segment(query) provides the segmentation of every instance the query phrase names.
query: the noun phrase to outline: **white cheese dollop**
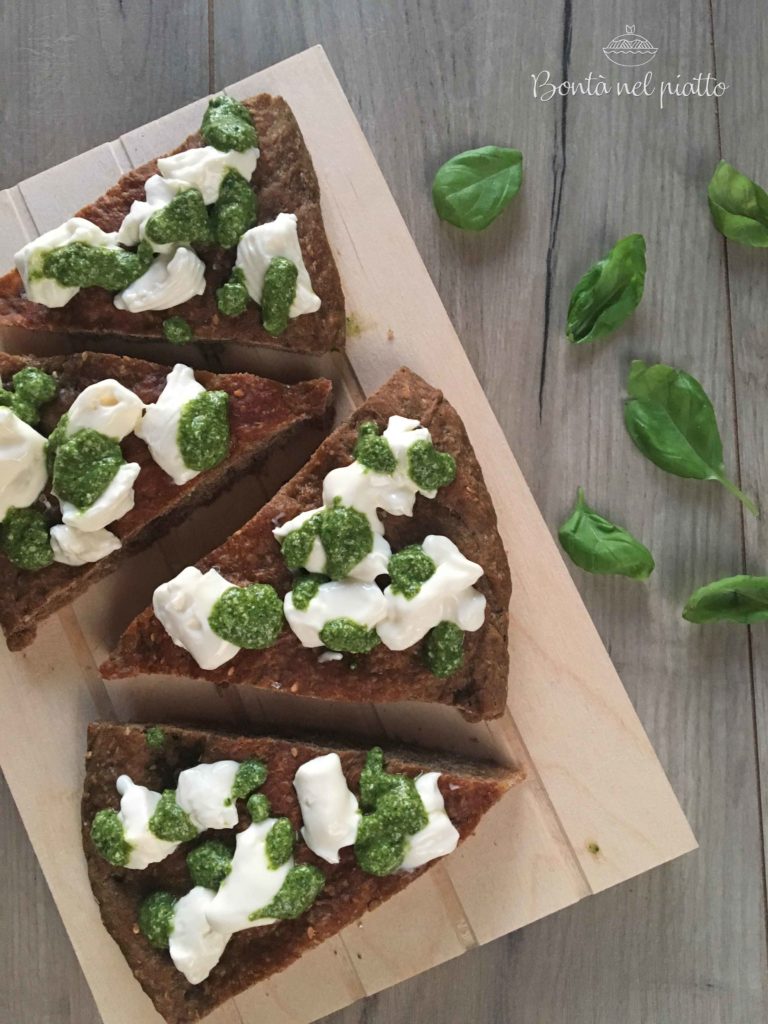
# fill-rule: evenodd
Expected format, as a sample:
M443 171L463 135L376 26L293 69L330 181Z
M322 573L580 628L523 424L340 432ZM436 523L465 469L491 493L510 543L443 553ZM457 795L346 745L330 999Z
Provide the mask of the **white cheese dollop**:
M4 519L11 507L24 508L33 503L44 489L47 479L47 471L45 453L46 439L7 407L0 407L0 522Z
M407 599L404 595L393 593L391 585L385 589L386 617L377 628L381 640L391 650L403 650L418 642L438 623L445 620L452 622L465 631L473 632L480 628L484 622L486 598L471 586L484 574L481 566L466 559L455 544L446 537L430 535L422 543L423 550L436 564L435 572L414 597Z
M379 532L374 531L372 550L348 572L347 578L369 583L387 572L387 565L392 552L390 546L383 536L383 528L377 518L380 528ZM308 557L303 567L309 572L324 574L326 563L326 553L320 538L316 536ZM313 509L302 513L273 530L274 537L279 541L300 527L323 509ZM365 511L355 506L359 512Z
M205 291L205 264L189 247L181 246L171 255L161 255L157 257L147 271L114 297L114 304L116 308L134 313L156 310L164 310L181 304Z
M274 923L275 918L259 918L251 920L249 915L267 906L279 892L294 862L292 857L285 863L275 868L270 867L266 851L266 839L277 818L268 818L262 822L254 823L236 836L236 847L230 872L223 881L207 912L208 921L214 929L226 935L250 928Z
M14 256L15 265L23 281L26 299L53 308L59 308L67 304L81 289L76 286L63 286L54 279L41 276L44 258L51 250L65 246L73 242L80 242L94 246L116 247L117 233L106 233L87 219L74 217L26 244Z
M174 908L172 930L169 937L169 952L174 965L185 977L190 984L196 985L205 980L221 958L230 936L213 929L208 921L207 913L216 894L211 890L198 885L178 900Z
M200 764L181 772L178 778L176 794L176 802L187 814L199 830L234 828L238 822L238 815L235 801L232 795L232 790L239 763L231 759L217 762Z
M284 609L287 622L303 646L312 648L324 645L319 633L330 620L338 618L347 618L368 629L377 628L387 614L387 603L383 593L375 584L341 580L321 584L306 609L301 610L294 607L292 590L284 598Z
M430 772L418 777L415 781L416 788L421 798L428 816L428 824L418 832L407 837L405 855L401 868L405 870L412 870L423 865L436 858L452 853L459 841L460 835L445 811L443 798L438 786L439 772Z
M186 649L202 669L211 670L219 667L236 656L240 648L216 635L209 625L208 618L215 603L232 585L213 568L203 575L195 566L189 566L171 580L161 585L154 591L153 600L154 613L176 645Z
M77 396L67 412L67 435L72 435L78 430L90 428L117 441L122 441L127 435L135 430L141 419L145 405L138 396L114 379L109 378L89 385Z
M189 149L157 160L158 171L163 178L174 183L182 183L197 188L202 194L204 203L209 206L218 199L221 184L230 168L237 171L249 182L255 170L259 155L259 149L252 147L242 152L234 151L223 152L212 146L206 146Z
M62 523L52 527L50 531L50 540L54 561L71 566L77 566L98 561L122 547L120 539L105 529L89 532L84 532Z
M336 498L366 514L374 530L384 532L375 510L381 509L393 515L412 515L416 496L419 492L428 498L435 498L437 490L421 490L408 473L408 449L418 441L431 442L431 434L418 420L397 416L391 416L382 436L389 444L397 463L395 471L391 474L378 473L367 469L357 460L348 466L332 470L325 478L323 488L323 503L329 507Z
M117 779L116 788L121 797L120 809L118 816L122 823L126 842L132 847L126 866L131 869L141 870L152 864L163 860L178 848L179 843L163 840L157 837L149 828L149 822L161 798L160 794L145 787L133 783L129 776L123 774Z
M183 183L175 181L168 181L156 173L145 182L145 200L134 200L117 233L116 240L127 247L133 247L145 238L146 225L151 216L165 206L185 187ZM176 246L175 242L161 244L150 241L153 251L159 253L172 252Z
M296 265L298 272L295 297L288 314L292 318L317 311L322 301L313 291L310 277L305 265L298 236L296 215L292 213L280 213L274 221L258 225L245 232L238 243L236 265L242 269L249 295L255 302L260 303L265 275L271 260L276 257L286 257Z
M172 478L175 484L182 485L198 475L200 471L191 469L185 465L178 443L178 430L180 417L185 405L206 390L197 380L191 367L177 363L168 375L165 386L156 402L147 406L144 417L136 429L136 434L145 441L155 462Z
M92 505L82 511L73 504L65 500L60 500L63 524L83 532L98 532L111 523L121 518L135 506L134 484L141 467L136 463L122 463L114 476L103 492Z
M293 784L299 801L303 822L301 833L305 843L315 854L330 863L340 863L339 850L354 843L356 838L360 819L357 799L349 790L342 770L341 761L337 753L331 753L309 760L299 767L295 775Z

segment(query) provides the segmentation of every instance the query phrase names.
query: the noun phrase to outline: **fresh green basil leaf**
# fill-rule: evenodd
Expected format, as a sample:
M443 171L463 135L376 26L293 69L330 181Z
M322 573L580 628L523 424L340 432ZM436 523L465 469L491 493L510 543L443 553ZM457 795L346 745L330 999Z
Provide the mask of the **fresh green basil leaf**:
M605 257L593 265L577 284L571 295L567 316L566 335L572 344L582 344L594 341L611 333L627 319L640 303L643 294L646 271L646 250L644 237L640 234L632 234L618 241Z
M759 515L756 505L740 491L725 474L722 443L711 401L697 380L685 372L663 364L649 366L639 359L631 363L627 388L629 396L624 409L625 425L634 443L645 456L666 472L685 478L719 481L726 489L737 497L752 514Z
M442 165L436 173L432 188L433 203L440 218L464 230L479 231L489 226L499 215L519 191L522 181L522 154L518 150L493 146L486 146L458 154Z
M688 600L683 611L683 618L692 623L701 624L718 621L726 621L748 624L759 622L768 619L768 576L739 575L714 581L696 590Z
M575 564L590 573L623 575L635 579L646 579L656 566L649 550L629 532L605 518L586 504L583 489L579 486L575 505L569 517L559 529L558 535L561 545Z
M711 215L717 229L727 238L751 247L768 247L768 194L758 185L725 161L720 161L708 185L708 198Z

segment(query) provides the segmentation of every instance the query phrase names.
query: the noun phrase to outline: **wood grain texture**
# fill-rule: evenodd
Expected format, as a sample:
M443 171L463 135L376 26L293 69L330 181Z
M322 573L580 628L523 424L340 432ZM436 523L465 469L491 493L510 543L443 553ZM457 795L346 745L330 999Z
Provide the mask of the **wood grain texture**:
M765 321L764 253L741 252L739 299L731 259L736 373L731 365L724 249L709 226L702 190L719 152L712 101L682 101L662 114L654 105L579 98L536 105L530 95L530 73L544 67L572 79L605 67L599 49L622 28L611 4L548 4L529 9L505 3L432 2L359 5L351 0L280 4L221 1L214 6L214 49L216 84L230 81L319 40L333 63L548 522L556 528L579 482L597 505L649 542L661 566L649 587L574 575L700 839L700 853L586 902L334 1016L334 1024L396 1024L410 1019L542 1022L716 1022L750 1024L768 1014L756 757L747 634L733 629L694 630L678 620L679 605L694 584L741 568L740 512L712 486L678 481L643 463L624 437L618 396L630 356L660 357L696 372L716 401L731 465L736 457L733 419L739 414L745 487L767 494L761 399L765 392L762 327ZM37 4L5 6L2 70L28 129L18 166L2 165L6 184L203 93L205 82L166 102L168 91L205 64L185 55L208 47L197 5L173 4L174 25L151 36L177 58L156 59L143 80L124 57L119 71L105 63L90 72L104 95L104 131L95 131L87 90L69 100L88 136L41 127L42 100L27 94L63 32ZM647 233L651 271L643 308L615 342L583 352L566 348L560 329L570 288L583 269L619 236L635 229ZM465 237L436 221L427 196L432 173L447 154L485 141L513 144L526 153L526 182L515 206L483 236ZM735 150L728 158L765 183L759 139L763 94L758 70L766 55L757 3L729 16L715 4L715 43L719 73L733 85L721 108L721 132ZM707 5L689 0L671 11L659 2L644 6L638 30L663 47L654 66L665 76L711 68L711 27ZM86 1001L65 1003L79 986L71 964L46 971L27 957L10 989L9 1006L26 1008L27 1020L90 1023L98 1019ZM57 920L48 893L22 879L0 941L9 954L47 942ZM121 16L118 4L91 6L60 74L67 75L93 48L94 24ZM5 856L26 842L12 818L0 841ZM749 567L758 572L765 539L754 533ZM758 696L766 730L765 686L755 643Z

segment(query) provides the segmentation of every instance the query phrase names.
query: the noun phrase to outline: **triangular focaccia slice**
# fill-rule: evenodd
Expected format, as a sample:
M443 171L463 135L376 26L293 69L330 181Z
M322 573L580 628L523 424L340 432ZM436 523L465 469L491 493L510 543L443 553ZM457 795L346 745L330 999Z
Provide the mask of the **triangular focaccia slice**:
M170 317L181 317L188 322L196 339L210 341L235 341L300 352L323 352L343 346L345 331L344 299L335 262L325 232L321 210L319 188L312 161L292 112L283 98L262 94L244 101L259 136L260 156L251 183L259 204L257 223L272 221L281 213L295 213L302 254L314 291L321 301L320 310L290 319L284 332L274 337L263 329L260 308L251 302L243 314L231 318L218 313L216 291L229 277L237 250L210 246L197 250L206 263L206 288L203 294L166 310L133 313L115 308L112 294L98 287L85 288L61 308L51 308L25 300L21 277L15 269L0 279L0 324L30 329L163 338L163 322ZM126 173L109 191L75 215L93 222L104 231L117 231L134 200L144 200L144 182L157 171L157 159ZM197 132L171 152L176 153L205 144Z
M410 870L398 869L382 877L367 873L359 865L356 847L345 845L339 851L336 865L312 852L301 834L302 814L293 783L297 770L309 760L334 752L339 755L343 777L350 792L360 798L360 774L366 761L366 752L349 746L264 737L235 737L194 729L99 723L90 725L82 810L84 846L91 883L105 926L119 946L140 984L169 1024L198 1020L224 1001L287 967L304 953L335 934L418 878L436 859ZM270 819L286 816L295 831L294 864L309 865L322 888L309 908L294 918L236 931L229 939L207 978L193 985L174 964L169 949L153 947L139 925L139 911L146 898L159 891L181 898L202 881L189 872L187 856L202 843L215 838L232 852L236 833L249 827L258 807L244 798L236 800L235 828L201 831L196 838L153 854L162 859L141 870L109 864L92 840L92 822L99 811L121 807L115 784L121 775L156 793L176 789L180 772L203 763L261 761L267 775L257 792L257 802L267 799ZM472 834L484 814L523 773L507 768L430 753L398 750L384 752L384 771L414 777L433 772L441 773L437 783L446 813L458 835L443 821L453 839L439 848L446 851ZM193 935L178 920L172 953L196 947ZM150 850L157 841L147 830L140 811L132 817L131 836L141 833ZM248 912L252 889L240 887L243 904L233 909ZM202 975L212 964L203 957ZM209 813L214 803L204 801Z
M121 443L125 463L136 463L141 467L134 484L135 503L133 508L106 528L123 542L121 547L97 561L76 566L55 562L37 570L20 569L0 551L0 622L10 650L19 650L33 641L38 624L114 569L121 558L146 546L183 518L192 508L210 501L258 459L310 425L325 426L331 414L332 384L323 378L289 385L250 374L218 374L197 370L194 378L208 391L225 391L228 395L229 453L222 461L178 486L151 456L146 444L131 432ZM112 378L147 404L154 403L165 387L171 368L152 362L109 354L87 352L64 356L36 357L0 353L0 379L11 384L12 376L26 367L36 367L54 376L59 385L56 397L41 408L41 419L34 429L47 436L86 386ZM57 519L55 499L50 504L49 525Z
M482 567L483 574L474 586L487 600L482 627L464 634L464 657L460 668L444 678L433 674L425 664L424 641L399 652L381 643L365 654L318 658L318 647L304 647L286 626L274 645L262 650L241 650L221 667L205 672L185 649L176 646L149 607L128 627L112 657L100 669L106 678L156 674L206 678L222 683L234 682L319 698L364 702L389 702L409 699L455 705L469 720L501 716L505 705L509 659L507 644L508 614L511 586L507 560L497 528L495 512L476 458L459 416L441 393L404 367L326 439L305 467L233 537L198 563L201 572L214 568L229 582L243 586L255 582L271 584L282 598L294 582L272 528L322 504L323 480L332 469L351 463L361 423L372 420L383 430L392 415L413 418L429 429L434 447L454 457L457 471L453 482L440 488L434 498L417 495L413 515L383 515L384 530L393 552L422 541L429 535L442 535L454 543L465 557Z

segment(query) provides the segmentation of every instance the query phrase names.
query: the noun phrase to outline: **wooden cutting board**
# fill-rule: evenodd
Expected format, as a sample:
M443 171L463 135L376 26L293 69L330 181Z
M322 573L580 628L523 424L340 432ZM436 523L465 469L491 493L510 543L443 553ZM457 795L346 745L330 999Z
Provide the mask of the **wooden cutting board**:
M93 719L206 722L254 732L272 725L352 730L360 737L410 741L523 765L529 776L488 815L476 836L407 890L280 975L230 1002L210 1017L211 1024L303 1024L691 850L695 839L513 457L329 62L319 45L229 87L237 98L263 91L283 94L296 114L320 178L327 231L338 262L351 320L347 354L318 358L256 353L239 346L177 349L158 343L119 343L116 350L171 362L181 356L195 365L269 373L290 380L323 373L335 379L340 418L404 363L443 390L464 419L495 504L512 574L510 687L507 713L495 723L469 726L451 709L410 705L341 707L245 689L218 692L206 682L164 684L156 679L104 684L96 668L134 613L147 603L155 585L214 546L253 513L273 486L306 458L306 451L292 451L293 466L269 465L102 582L41 629L36 643L21 655L0 654L0 762L105 1024L157 1024L160 1020L100 922L81 853L79 808L86 724ZM198 126L206 98L0 193L0 266L6 266L24 241L58 224L113 183L120 173L172 147ZM67 351L72 340L5 333L1 342L10 350Z

